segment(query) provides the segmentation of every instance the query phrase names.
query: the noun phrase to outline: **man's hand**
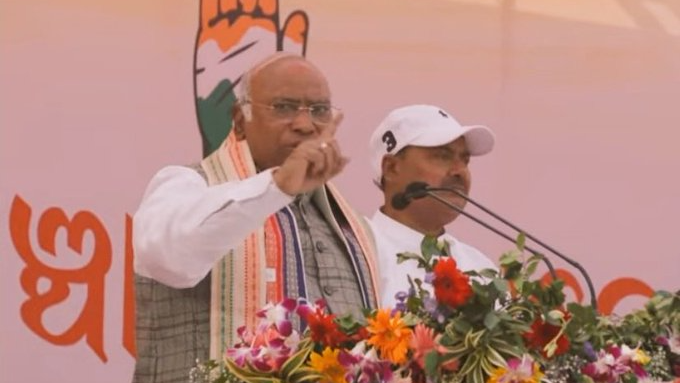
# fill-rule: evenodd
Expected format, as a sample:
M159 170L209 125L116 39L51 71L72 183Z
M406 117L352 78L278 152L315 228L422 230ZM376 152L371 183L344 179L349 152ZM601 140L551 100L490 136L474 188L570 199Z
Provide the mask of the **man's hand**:
M339 146L334 136L337 128L342 119L342 115L338 115L334 121L325 128L318 138L308 140L298 145L279 168L274 171L273 175L274 181L281 190L287 194L293 196L316 189L341 172L348 162L347 158L342 156Z
M195 94L198 120L203 143L203 155L206 156L215 150L227 136L232 126L231 110L236 100L234 88L245 71L258 61L278 51L285 51L304 55L309 25L307 15L301 11L292 12L281 25L278 0L200 0L200 21L194 62Z

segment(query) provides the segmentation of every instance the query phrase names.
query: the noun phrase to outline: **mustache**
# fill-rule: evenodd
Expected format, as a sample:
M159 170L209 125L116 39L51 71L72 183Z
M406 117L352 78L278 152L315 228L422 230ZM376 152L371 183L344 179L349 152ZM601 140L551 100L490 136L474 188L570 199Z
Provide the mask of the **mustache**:
M443 179L440 186L438 187L445 188L455 189L466 192L464 193L467 193L468 189L466 184L462 178L460 177L449 177L447 178Z

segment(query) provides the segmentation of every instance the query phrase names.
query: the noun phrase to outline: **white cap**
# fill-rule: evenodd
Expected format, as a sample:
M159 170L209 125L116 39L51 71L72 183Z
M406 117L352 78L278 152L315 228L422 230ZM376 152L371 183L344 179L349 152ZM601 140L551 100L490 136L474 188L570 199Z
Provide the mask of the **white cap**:
M464 135L468 150L472 156L487 154L492 150L495 140L494 134L488 127L479 125L469 126L463 126L450 114L439 107L428 105L412 105L393 110L378 126L369 140L370 159L376 180L380 180L382 173L382 158L387 154L394 154L407 146L435 147L447 144Z

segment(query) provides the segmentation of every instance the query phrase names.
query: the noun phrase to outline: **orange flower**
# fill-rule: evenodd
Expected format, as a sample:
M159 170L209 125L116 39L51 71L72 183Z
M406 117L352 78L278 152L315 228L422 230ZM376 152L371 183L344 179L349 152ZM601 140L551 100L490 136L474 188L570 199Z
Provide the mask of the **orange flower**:
M323 377L318 381L321 383L345 383L346 381L345 376L346 372L344 367L339 362L338 358L340 350L334 350L326 346L321 355L313 351L311 355L309 364L311 368L323 375Z
M469 278L458 269L454 259L450 257L442 257L433 268L434 276L433 284L435 292L435 296L438 302L455 308L465 303L472 294L472 290L469 283Z
M379 310L375 319L368 319L367 331L373 335L369 338L368 343L376 347L379 351L382 358L386 359L395 364L400 364L406 361L406 356L412 335L412 330L408 328L401 318L401 312L397 311L394 317L390 316L390 309Z

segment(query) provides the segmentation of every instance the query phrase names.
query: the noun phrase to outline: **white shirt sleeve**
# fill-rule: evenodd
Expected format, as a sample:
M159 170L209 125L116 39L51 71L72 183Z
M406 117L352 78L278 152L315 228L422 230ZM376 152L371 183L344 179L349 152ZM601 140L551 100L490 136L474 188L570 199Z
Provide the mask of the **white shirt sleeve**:
M236 246L249 234L263 225L265 219L291 202L293 198L280 190L272 179L272 169L260 173L248 179L211 186L194 170L183 166L170 166L160 170L150 181L140 206L134 216L133 237L135 254L134 267L137 273L176 288L192 287L203 279L219 259Z

